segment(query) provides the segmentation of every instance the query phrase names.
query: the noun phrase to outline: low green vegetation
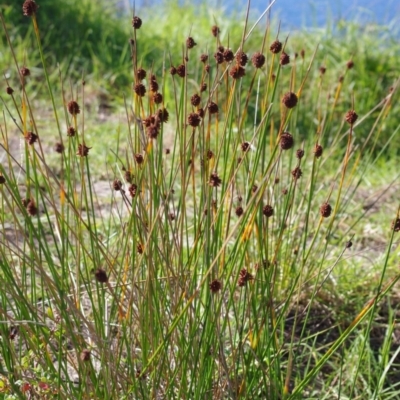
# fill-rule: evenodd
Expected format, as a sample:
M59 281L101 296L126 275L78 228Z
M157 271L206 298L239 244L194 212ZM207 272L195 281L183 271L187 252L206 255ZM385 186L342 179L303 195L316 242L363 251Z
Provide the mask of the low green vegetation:
M202 6L182 8L170 1L156 10L142 9L132 18L117 14L115 6L89 1L34 2L26 0L21 7L3 6L0 63L4 72L0 132L0 283L0 394L7 399L394 399L400 397L398 378L398 236L400 229L397 156L399 145L399 70L396 60L396 41L386 29L342 22L334 31L295 32L287 36L265 14L257 23L245 15L233 18Z

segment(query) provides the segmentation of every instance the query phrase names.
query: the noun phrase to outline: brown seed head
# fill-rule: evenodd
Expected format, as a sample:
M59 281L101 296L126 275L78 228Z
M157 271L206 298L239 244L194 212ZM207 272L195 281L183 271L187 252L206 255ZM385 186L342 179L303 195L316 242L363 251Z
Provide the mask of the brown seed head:
M144 246L140 243L138 243L137 246L137 251L139 254L143 254L144 250Z
M36 14L38 6L35 2L34 0L26 0L23 4L22 8L23 10L23 15L28 16L33 16L33 14Z
M263 215L268 218L272 217L274 213L274 210L272 206L270 205L265 205L263 208Z
M294 140L292 135L288 132L284 132L281 134L280 141L280 146L282 150L287 150L292 148L294 144Z
M31 199L27 202L26 209L27 211L30 216L34 216L37 215L38 211L38 210L33 199Z
M213 158L214 156L214 152L213 154L212 150L208 150L207 153L207 157L209 160Z
M138 165L140 165L144 162L144 158L142 154L141 153L137 153L134 155L135 161Z
M131 171L129 170L124 170L125 172L124 171L124 176L125 180L129 183L132 183L134 177Z
M201 98L197 93L191 96L191 100L190 100L192 105L196 107L200 104L201 100Z
M210 181L209 182L210 186L215 187L219 187L221 185L222 181L219 177L217 173L215 172L213 172L210 177Z
M217 37L220 32L220 30L218 26L214 25L213 27L212 25L211 31L213 36L216 37Z
M80 113L80 108L77 102L73 100L68 102L67 107L68 110L71 115L76 115Z
M245 76L245 70L241 65L237 64L233 66L232 67L229 72L230 76L234 79L239 79Z
M323 148L320 144L316 144L314 148L314 154L316 158L320 158L322 156L323 152Z
M356 121L358 117L358 116L354 110L349 110L346 114L345 118L347 122L351 125L353 125Z
M325 203L321 205L320 209L320 213L323 218L327 218L331 215L332 209L331 205L329 203Z
M59 142L58 142L54 145L54 149L57 153L61 153L60 154L64 152L64 147L63 143Z
M90 350L86 349L85 349L81 352L80 357L81 361L86 362L90 360L91 352Z
M188 116L187 121L188 119L188 124L193 127L198 127L201 121L201 120L200 116L196 113L190 113Z
M247 63L248 61L248 57L243 51L239 51L236 55L236 60L240 65L244 67Z
M214 114L218 113L218 105L214 102L210 102L208 106L208 110L210 114Z
M141 68L138 68L137 71L137 78L140 82L141 81L146 78L147 73L145 69Z
M224 61L224 54L221 52L219 51L214 54L215 61L216 59L217 64L222 64Z
M253 275L252 274L248 272L246 268L244 268L239 272L238 286L242 287L246 285L246 283L254 279Z
M208 55L206 54L201 54L200 59L200 60L202 63L206 63L208 59Z
M122 189L122 185L123 186L121 181L117 179L114 180L112 185L114 190L116 191L120 191Z
M296 157L300 160L304 155L304 150L302 149L298 149L296 152Z
M324 75L326 71L326 67L322 66L319 68L319 70L321 75Z
M210 284L209 286L212 293L214 293L214 294L221 290L222 286L221 282L218 280L213 280Z
M200 118L204 118L205 113L203 108L198 108L197 113L198 114Z
M206 64L204 68L207 73L209 73L210 69L211 68L209 64L207 64L207 66Z
M2 175L0 175L0 184L4 184L6 181L5 177Z
M258 186L257 185L253 185L252 188L252 193L256 193L257 189L258 191Z
M71 126L69 128L68 126L67 135L67 136L71 137L75 136L76 132L75 128Z
M300 52L300 56L301 56L303 60L305 56L305 51L303 48Z
M171 66L170 69L170 73L171 75L175 75L177 73L177 69L173 66Z
M9 95L12 95L14 91L11 87L8 86L6 89L6 93Z
M400 230L400 218L397 217L396 219L392 221L392 225L391 226L392 230L396 231L394 232L399 232Z
M286 65L290 63L290 57L287 53L283 52L282 53L280 57L280 63L282 66Z
M244 142L241 144L241 148L243 152L247 152L250 148L251 146L249 142Z
M176 71L179 77L184 78L186 75L186 68L185 64L182 64L178 66Z
M107 283L108 281L108 276L105 270L101 268L98 268L95 272L95 277L97 281L97 282L102 283Z
M193 47L197 45L197 44L192 37L188 37L186 41L186 45L188 49L192 49Z
M293 177L294 181L295 180L299 179L302 175L302 171L300 167L297 167L291 171L291 173Z
M161 104L163 100L163 97L161 93L154 93L153 96L153 100L155 104Z
M234 54L233 54L232 50L228 49L226 49L223 53L224 60L227 62L231 62L234 58Z
M353 244L351 240L350 239L348 242L347 241L345 246L346 248L347 249L351 248Z
M251 61L252 61L253 66L256 68L260 68L264 65L265 61L265 57L262 53L258 52L256 52L252 57Z
M348 69L352 69L354 67L354 63L353 60L349 60L346 65Z
M270 47L270 51L275 54L277 54L281 52L282 48L282 44L279 40L275 40L271 45Z
M206 83L202 83L200 87L200 92L203 92L207 90L207 85Z
M235 213L238 217L242 216L244 211L243 208L244 207L238 206L235 211Z
M344 80L344 76L343 75L339 76L338 82L339 81L341 84Z
M283 97L282 99L282 103L288 108L290 109L295 107L297 105L298 99L297 95L295 93L291 92L287 92Z
M159 86L156 80L151 80L149 83L149 87L151 92L156 93L158 91L159 87Z
M128 190L131 197L134 198L136 196L138 187L137 186L137 185L133 183L129 186Z
M33 145L38 139L38 135L32 132L27 132L25 136L25 138L26 142L30 145Z
M169 116L169 114L166 108L161 108L163 109L159 109L156 114L158 118L161 123L168 122Z
M138 83L134 85L134 91L139 97L143 97L145 95L146 91L146 90L145 86L141 83Z
M84 143L78 145L78 150L76 154L81 157L86 157L88 154L91 147L87 147Z
M142 25L142 21L138 16L134 16L134 18L132 20L132 25L134 29L140 29Z

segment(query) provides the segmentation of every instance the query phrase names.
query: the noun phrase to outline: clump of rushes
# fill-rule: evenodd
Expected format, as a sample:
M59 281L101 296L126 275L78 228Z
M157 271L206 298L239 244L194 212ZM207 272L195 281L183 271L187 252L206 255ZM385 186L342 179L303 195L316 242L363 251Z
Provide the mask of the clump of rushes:
M281 52L282 48L282 44L279 40L275 40L270 46L270 50L273 54L277 54Z
M345 120L351 125L352 125L357 121L358 117L358 116L354 110L350 110L346 113Z
M132 20L132 25L134 29L140 29L142 25L142 20L138 16L134 16Z
M220 281L216 279L217 280L213 280L209 285L211 292L215 294L216 293L220 291L222 287L222 285Z
M265 57L262 53L258 52L256 52L252 57L251 61L252 61L253 66L258 69L262 67L265 63Z
M38 6L34 0L26 0L23 4L22 10L23 8L23 14L30 17L37 13Z
M254 279L253 275L251 273L250 274L246 268L242 268L239 274L238 285L240 287L246 286L247 282L248 282Z
M107 283L109 279L106 271L102 268L98 268L95 272L95 278L97 282L102 283Z
M322 204L320 208L320 213L323 218L329 218L332 212L332 208L330 204L326 202Z
M289 109L293 108L297 105L298 99L297 95L293 92L288 92L283 96L282 101L282 103Z
M290 57L287 53L283 52L282 53L280 57L280 63L282 66L286 65L290 63Z
M282 150L288 150L292 148L294 144L294 140L292 135L288 132L284 132L281 134L280 141L280 146Z
M316 158L320 158L322 156L323 152L323 148L320 144L316 144L314 148L314 154Z

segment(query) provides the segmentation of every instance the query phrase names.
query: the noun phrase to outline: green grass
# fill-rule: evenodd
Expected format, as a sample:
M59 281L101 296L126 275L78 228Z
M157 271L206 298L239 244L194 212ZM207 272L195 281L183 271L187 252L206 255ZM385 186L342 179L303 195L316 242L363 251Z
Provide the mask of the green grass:
M19 20L14 8L5 8L1 60L13 95L3 95L0 165L1 191L0 277L3 289L0 295L0 391L5 398L120 399L301 399L387 399L400 397L397 375L398 234L391 224L399 218L398 203L398 69L395 56L396 48L382 28L379 33L349 23L335 32L298 33L279 37L292 60L285 66L268 50L278 31L263 21L243 43L253 23L242 16L240 24L232 24L222 13L210 12L206 7L181 9L169 3L168 18L158 18L165 10L141 14L144 26L133 31L129 18L116 27L116 46L104 46L114 23L112 8L105 12L91 2L49 5L43 0L36 16ZM228 75L236 61L217 64L213 56L220 44L235 51L242 45L249 57L261 50L267 62L257 70L250 59L240 80ZM65 17L69 26L79 20L63 48L47 28ZM137 68L147 69L145 97L135 94L129 81L138 85ZM150 95L150 73L154 74L164 101L157 105ZM289 110L281 101L287 91L297 92L298 104ZM181 65L187 55L185 77L170 74L170 65ZM191 105L191 97L207 82L198 107ZM347 123L344 116L353 108L359 116L354 124ZM17 72L23 64L31 69L31 75L21 80ZM209 53L210 73L199 60L202 53ZM293 135L294 147L283 144L285 130ZM81 32L90 32L90 24L96 25L96 42ZM217 23L222 31L217 39L211 35L211 26ZM167 108L170 120L161 121L157 110ZM198 44L192 50L184 45L189 34ZM323 218L320 207L329 203L331 214ZM30 145L27 140L30 131L38 135L38 140ZM315 157L315 145L323 145L322 157ZM211 102L218 104L218 114L209 112ZM63 152L54 152L54 143L63 143ZM73 112L71 101L77 101L81 112ZM75 136L67 136L68 127L75 127ZM294 179L295 168L301 168L302 176ZM355 68L349 69L346 64L352 57ZM191 122L200 113L199 126ZM82 154L82 143L88 147L88 154ZM297 149L304 149L304 157L298 157ZM267 205L272 207L273 215L267 216Z

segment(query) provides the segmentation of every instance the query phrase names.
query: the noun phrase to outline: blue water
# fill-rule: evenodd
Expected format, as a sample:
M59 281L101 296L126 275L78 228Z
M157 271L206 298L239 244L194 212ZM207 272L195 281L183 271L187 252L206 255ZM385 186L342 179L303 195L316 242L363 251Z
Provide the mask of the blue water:
M284 31L307 27L320 27L326 25L327 22L334 23L340 20L349 20L361 23L371 23L384 24L399 29L400 21L400 0L277 0L272 8L272 17L276 18L280 20ZM245 8L248 0L191 0L196 3L200 2L208 4L212 7L221 7L228 11L233 9L237 11ZM252 16L256 16L263 12L269 3L269 0L251 0ZM160 0L135 0L137 9L143 6L151 7L162 1ZM120 0L126 4L129 3L129 0Z

